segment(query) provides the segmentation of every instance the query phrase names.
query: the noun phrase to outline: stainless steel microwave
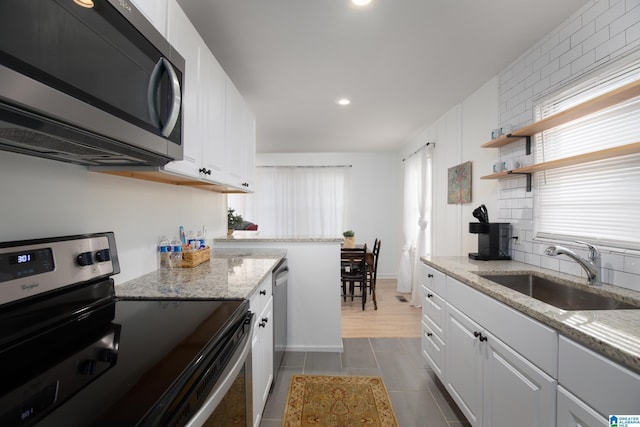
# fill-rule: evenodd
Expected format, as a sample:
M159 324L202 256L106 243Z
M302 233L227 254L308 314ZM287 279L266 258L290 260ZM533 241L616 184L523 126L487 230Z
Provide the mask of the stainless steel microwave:
M185 61L131 3L125 0L1 0L0 5L0 150L9 151L90 166L161 166L172 160L182 159L182 92Z

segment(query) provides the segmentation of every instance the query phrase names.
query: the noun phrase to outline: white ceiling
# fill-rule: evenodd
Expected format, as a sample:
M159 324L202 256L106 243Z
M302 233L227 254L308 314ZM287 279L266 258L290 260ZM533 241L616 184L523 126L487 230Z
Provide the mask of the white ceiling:
M416 131L435 120L494 76L585 4L585 0L376 0L367 8L355 8L346 0L178 0L182 7L257 116L257 152L328 152L395 151ZM333 101L342 95L351 98L353 103L347 107L338 107Z

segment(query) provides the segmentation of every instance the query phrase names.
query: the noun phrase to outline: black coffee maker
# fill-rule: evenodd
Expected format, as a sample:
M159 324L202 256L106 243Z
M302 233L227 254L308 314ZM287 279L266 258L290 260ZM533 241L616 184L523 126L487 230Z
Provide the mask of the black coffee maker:
M480 221L469 223L469 232L473 234L478 234L478 253L469 253L469 258L477 260L511 260L509 253L509 243L511 236L511 230L510 223L490 223L486 206L483 204L473 211L473 216Z

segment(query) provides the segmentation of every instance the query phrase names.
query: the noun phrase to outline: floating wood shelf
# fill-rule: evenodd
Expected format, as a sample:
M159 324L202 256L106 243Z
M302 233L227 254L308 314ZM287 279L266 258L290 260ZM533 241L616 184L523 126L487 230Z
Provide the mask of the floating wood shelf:
M510 171L506 171L484 176L480 179L495 179L514 178L521 175L527 175L527 191L531 191L531 173L571 166L590 162L640 153L640 142L630 144L601 150L560 159L522 167Z
M514 142L522 138L535 135L535 134L569 122L640 96L640 80L638 80L604 94L551 116L517 130L508 135L504 135L498 138L492 140L482 145L485 148L497 148Z

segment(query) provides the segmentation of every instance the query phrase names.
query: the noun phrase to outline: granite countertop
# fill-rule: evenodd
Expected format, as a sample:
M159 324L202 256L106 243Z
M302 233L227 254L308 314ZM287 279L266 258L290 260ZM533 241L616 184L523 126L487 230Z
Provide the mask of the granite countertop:
M590 291L610 296L630 302L640 303L640 292L603 284L599 287L587 286L586 281L573 276L514 261L477 261L464 257L421 257L424 263L482 292L555 329L561 334L566 336L634 371L640 372L640 309L622 310L600 310L566 311L540 301L481 277L476 273L509 272L536 272L570 285L588 289Z
M326 243L343 243L343 237L313 236L268 236L253 232L241 232L236 231L233 235L216 238L213 241L217 243L234 242L241 242L245 243L254 242L293 242Z
M262 282L271 272L279 260L286 256L286 250L270 249L213 249L211 260L193 268L160 269L115 286L115 290L118 297L136 298L201 299L248 299Z

